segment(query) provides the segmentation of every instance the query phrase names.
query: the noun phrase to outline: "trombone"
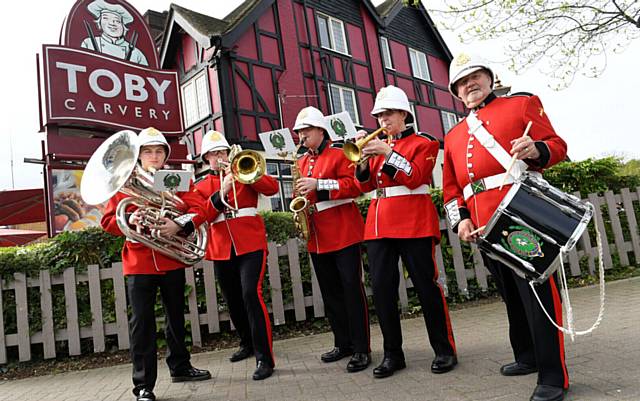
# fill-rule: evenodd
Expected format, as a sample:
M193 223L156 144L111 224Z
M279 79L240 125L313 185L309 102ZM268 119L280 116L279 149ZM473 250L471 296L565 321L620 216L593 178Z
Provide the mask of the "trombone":
M263 156L258 152L251 150L243 150L239 144L232 145L229 153L228 162L218 159L219 166L222 166L220 182L221 184L220 191L221 199L224 205L230 209L238 211L237 191L235 184L236 181L244 184L252 184L258 181L266 172L266 162ZM230 167L232 177L233 177L232 189L234 197L234 206L230 205L226 200L222 185L225 175L224 168Z
M370 134L364 137L359 139L355 142L346 142L343 147L343 151L346 158L352 162L359 165L364 163L368 160L371 155L363 155L362 150L366 144L383 133L387 133L386 128L381 127Z

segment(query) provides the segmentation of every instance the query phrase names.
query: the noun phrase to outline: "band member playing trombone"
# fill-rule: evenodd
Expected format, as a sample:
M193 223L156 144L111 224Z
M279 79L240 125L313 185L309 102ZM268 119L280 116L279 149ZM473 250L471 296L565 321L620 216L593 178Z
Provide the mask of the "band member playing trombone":
M356 176L358 185L363 192L373 191L366 222L365 235L374 303L383 336L384 358L381 364L373 370L374 377L379 378L387 377L406 366L402 345L402 336L398 304L398 291L399 279L398 260L400 256L413 283L422 308L430 343L436 354L431 366L432 373L443 373L452 370L457 363L455 343L447 306L443 291L437 281L438 273L435 261L435 246L440 239L439 221L435 206L427 192L440 143L428 134L416 133L412 127L407 127L414 119L406 94L398 87L388 86L378 91L372 113L386 133L386 140L372 138L362 148L363 157L370 157L368 161L357 165Z
M450 225L463 241L475 241L499 205L514 181L514 176L506 172L518 168L539 171L563 160L566 155L566 144L555 132L538 97L524 93L498 98L493 93L494 73L487 63L476 55L459 54L451 63L449 89L453 96L461 100L471 112L467 118L452 128L445 138L445 151L443 175L444 203ZM561 401L569 384L564 355L563 333L557 330L545 316L527 282L507 266L483 255L484 263L492 274L506 306L509 323L509 334L515 361L500 367L501 374L507 376L525 375L538 372L538 383L531 397L533 401ZM535 287L542 303L558 325L562 325L562 311L555 276ZM518 160L516 165L509 159ZM472 132L470 126L477 127Z
M241 339L240 350L233 355L231 361L238 361L255 353L257 365L253 376L253 380L262 380L271 376L275 365L272 347L272 336L270 319L262 295L262 282L265 274L267 249L266 232L263 220L257 213L258 194L269 196L278 193L278 184L275 179L265 174L254 178L255 182L248 184L239 182L234 175L228 159L228 153L231 148L222 134L216 131L210 131L203 137L201 154L213 172L196 184L197 190L210 200L207 209L207 215L210 222L209 240L206 258L214 261L216 274L233 323Z
M305 107L298 115L293 130L298 134L300 142L309 150L297 161L302 177L295 182L296 193L307 198L314 211L309 217L309 236L307 244L321 291L326 311L334 336L334 349L321 355L321 361L332 362L351 356L347 366L347 372L362 371L370 365L370 345L368 307L362 280L361 242L363 237L364 225L362 217L354 201L361 193L354 181L354 167L344 156L339 143L332 144L327 133L327 124L321 111L313 107Z
M194 368L190 363L190 355L185 345L184 299L185 285L184 264L135 241L127 240L122 251L123 272L126 277L127 289L132 312L129 324L131 346L130 351L133 367L132 377L134 386L133 392L138 401L151 401L156 399L153 392L157 376L156 319L154 309L158 289L160 290L166 317L167 362L173 382L205 380L212 377L208 371ZM149 228L157 230L164 237L191 234L205 219L205 200L194 191L176 193L187 205L184 215L174 220L164 217L160 218L160 224ZM140 149L138 162L144 171L160 170L169 158L170 148L163 134L154 128L148 128L141 131L137 139ZM129 197L119 191L108 203L101 224L104 230L114 235L123 236L116 219L116 209L121 200ZM134 210L127 210L128 222L130 226L140 226L145 213L144 209L138 208Z

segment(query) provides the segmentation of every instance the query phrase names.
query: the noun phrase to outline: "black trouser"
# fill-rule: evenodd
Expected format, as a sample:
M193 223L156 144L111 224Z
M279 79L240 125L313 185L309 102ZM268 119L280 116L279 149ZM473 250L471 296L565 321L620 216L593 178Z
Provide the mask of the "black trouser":
M134 386L133 393L137 394L142 389L153 390L157 377L157 359L155 307L157 291L159 288L166 318L165 333L168 349L166 359L171 375L182 372L190 368L190 356L184 342L185 336L184 301L185 281L184 269L169 271L162 275L127 275L127 289L132 313L129 321L130 335L130 351L133 367L132 377Z
M339 348L349 348L358 353L370 353L370 347L368 309L365 290L362 281L362 274L360 244L355 244L337 251L319 254L311 252L311 256L323 299L326 315L329 320L334 336L334 345Z
M545 315L526 280L516 275L514 271L505 265L490 258L483 254L484 263L495 279L499 292L506 305L509 324L509 336L516 362L538 367L538 384L550 385L568 388L568 376L565 361L563 333L555 328ZM536 291L549 315L560 327L562 324L562 311L561 300L557 286L555 273L544 283L536 286Z
M262 295L262 286L266 265L266 251L261 250L241 255L234 255L236 250L232 249L232 255L230 260L221 261L217 260L214 263L216 275L220 284L223 296L228 306L231 319L241 339L241 345L252 347L257 361L263 361L273 367L275 366L272 349L272 336L270 319Z
M454 338L446 302L442 288L437 282L438 274L434 258L435 245L432 237L427 238L383 239L367 241L369 268L373 292L373 298L382 333L385 357L404 360L400 317L398 309L398 294L399 278L398 261L400 256L411 279L421 305L430 343L436 355L456 355Z

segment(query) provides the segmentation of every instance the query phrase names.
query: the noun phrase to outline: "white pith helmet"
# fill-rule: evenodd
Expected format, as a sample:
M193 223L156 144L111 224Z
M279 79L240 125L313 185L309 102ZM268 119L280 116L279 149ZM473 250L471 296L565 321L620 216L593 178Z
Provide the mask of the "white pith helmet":
M230 146L228 142L223 134L219 132L214 130L209 130L204 136L202 140L200 153L203 160L204 160L204 157L208 152L222 150L230 150Z
M415 119L410 106L406 93L401 89L393 85L389 85L380 89L380 90L377 94L373 108L370 113L375 117L380 113L386 110L401 110L407 112L407 116L405 119L405 123L413 123Z
M328 127L326 122L325 117L322 112L318 109L312 106L304 107L298 114L292 131L297 131L305 128L312 127L316 127L321 128L326 131L328 131Z
M162 132L153 127L149 127L142 130L138 135L138 143L140 147L151 145L163 145L166 151L165 163L169 158L171 152L171 148L168 143Z
M488 71L491 77L491 86L492 88L495 81L495 75L492 69L490 68L488 63L481 57L474 54L460 53L451 61L449 72L449 90L452 95L457 98L460 99L457 94L457 90L455 88L455 83L459 80L479 70L484 69Z

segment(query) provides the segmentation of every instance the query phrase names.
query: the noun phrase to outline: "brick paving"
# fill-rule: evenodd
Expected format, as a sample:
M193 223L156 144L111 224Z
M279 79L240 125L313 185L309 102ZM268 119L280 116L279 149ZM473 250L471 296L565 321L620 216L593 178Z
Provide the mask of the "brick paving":
M195 383L171 384L165 362L160 362L159 378L155 391L158 399L169 401L250 400L493 400L528 400L537 376L504 377L499 374L500 365L513 361L508 343L506 315L502 302L496 302L451 312L459 356L459 365L454 371L443 375L433 375L428 368L434 355L428 345L423 319L403 320L404 348L408 368L387 379L373 379L371 370L381 359L381 337L379 327L372 326L373 365L365 371L352 374L345 373L346 360L330 364L321 363L318 355L332 347L331 333L278 341L274 345L277 367L274 377L261 382L251 380L254 364L253 359L231 364L227 359L232 349L194 355L193 363L196 367L210 369L213 380ZM577 338L573 343L566 339L566 350L571 386L566 400L639 400L640 394L640 277L607 283L607 306L603 323L594 333ZM0 401L41 400L45 401L106 400L132 400L129 364L110 367L11 381L0 382ZM591 324L598 307L598 287L572 289L571 296L577 327L581 329Z

